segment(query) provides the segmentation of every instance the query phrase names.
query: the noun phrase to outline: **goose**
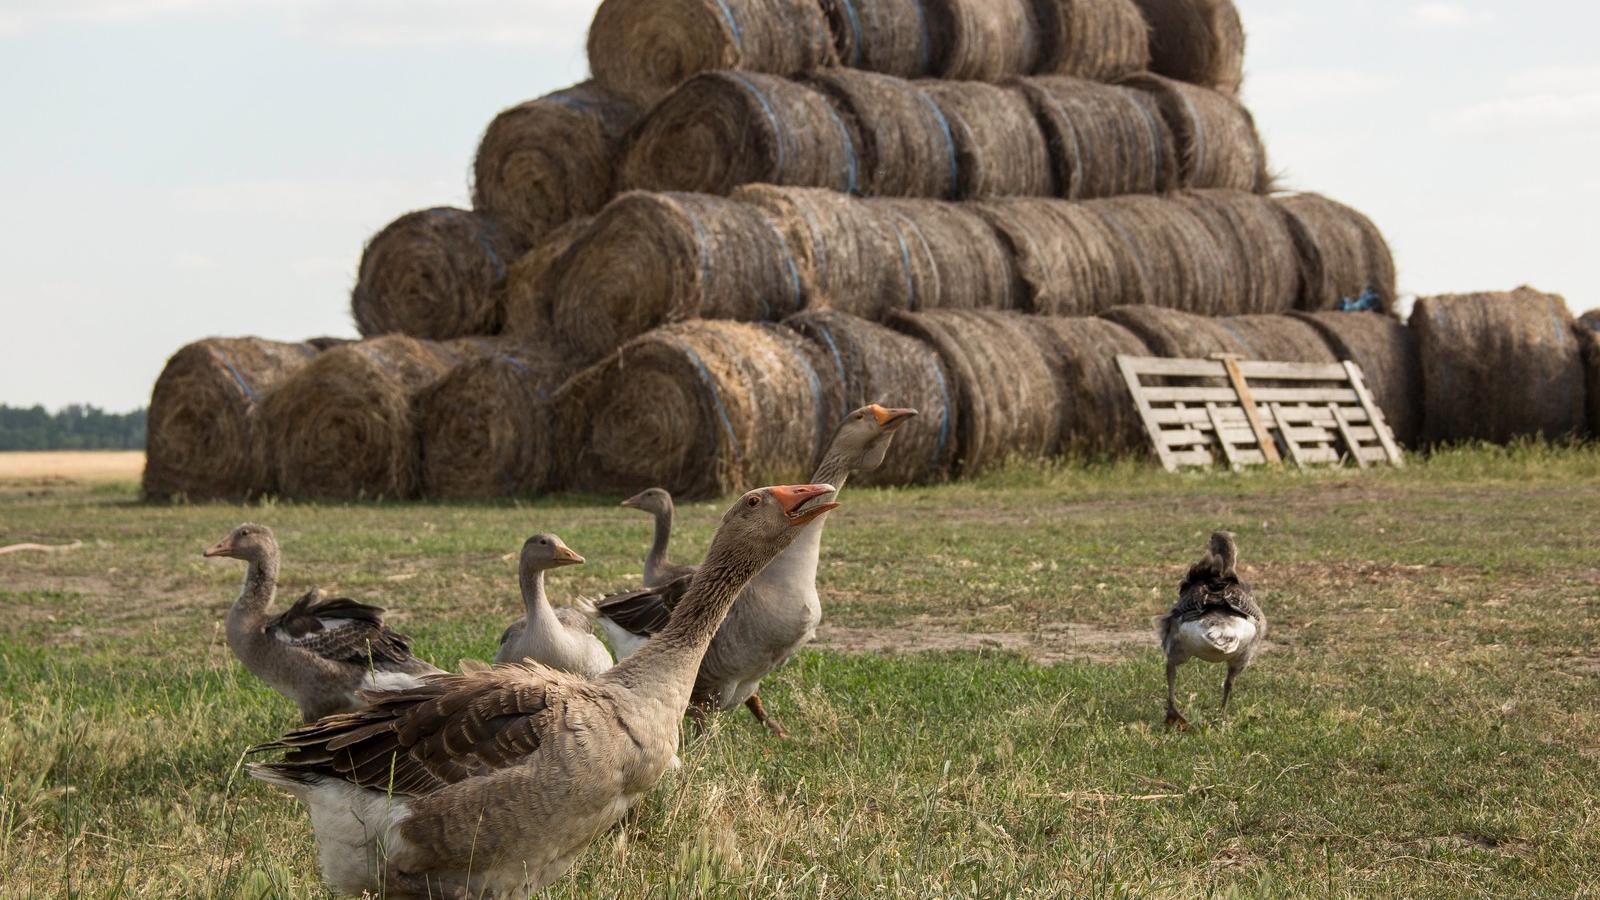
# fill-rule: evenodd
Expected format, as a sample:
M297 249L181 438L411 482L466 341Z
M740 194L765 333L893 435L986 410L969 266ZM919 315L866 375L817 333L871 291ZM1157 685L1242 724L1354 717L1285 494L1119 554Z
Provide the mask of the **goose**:
M531 658L552 668L586 676L597 675L612 666L612 656L592 631L591 619L577 608L552 608L545 591L545 572L554 568L581 564L586 561L554 534L539 534L527 539L520 552L519 581L527 615L508 626L501 637L499 649L493 660L497 664Z
M645 647L592 680L531 661L432 676L411 690L373 693L367 710L326 718L253 750L283 751L280 761L248 765L251 776L289 792L308 806L325 883L338 892L404 898L525 898L559 878L593 839L617 822L660 778L677 752L679 732L702 655L744 584L797 536L803 526L835 507L830 484L760 488L744 495L726 512L708 553L671 622Z
M696 683L690 714L701 724L709 712L745 705L762 725L781 738L787 733L767 712L758 693L760 681L813 638L822 614L815 583L825 517L820 517L746 587L708 649ZM891 409L873 403L851 412L837 429L811 481L843 487L852 471L870 471L882 464L896 431L918 412L911 409ZM598 619L620 658L635 652L668 624L691 581L681 578L662 586L614 594L597 604Z
M1266 617L1253 597L1251 587L1236 576L1237 550L1234 534L1224 531L1213 532L1206 555L1191 567L1179 590L1179 597L1169 613L1158 620L1159 635L1166 658L1167 696L1166 725L1186 730L1189 722L1177 710L1175 695L1176 669L1191 658L1227 664L1221 708L1226 711L1237 675L1248 667L1264 640L1267 629Z
M674 519L674 504L670 493L661 487L651 487L621 502L621 506L650 513L654 520L654 535L652 544L645 558L643 570L643 583L645 587L655 587L665 584L685 575L692 575L696 567L686 564L675 564L668 561L667 550Z
M441 671L410 654L409 640L383 624L383 609L344 598L329 599L319 590L311 590L285 612L273 617L267 612L275 599L281 551L272 531L268 527L246 522L204 552L206 558L226 557L248 562L243 588L226 618L226 636L229 646L247 670L295 702L307 723L330 714L358 709L364 706L360 691L408 688L420 684L420 677Z

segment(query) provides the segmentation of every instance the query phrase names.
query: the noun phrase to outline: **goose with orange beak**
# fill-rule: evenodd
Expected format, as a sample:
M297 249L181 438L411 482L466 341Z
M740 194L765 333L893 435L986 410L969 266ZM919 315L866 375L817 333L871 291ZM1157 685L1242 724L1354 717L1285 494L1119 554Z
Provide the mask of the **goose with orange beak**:
M835 486L832 494L810 497L789 512L796 523L806 526L794 542L746 586L706 652L695 686L689 713L701 721L710 712L744 705L764 725L781 738L787 732L768 714L758 694L760 682L814 637L822 612L815 581L826 514L853 471L871 471L881 465L892 445L894 434L918 414L916 410L871 404L852 411L838 427L811 481ZM639 649L671 621L674 609L688 588L693 575L686 575L663 585L614 595L597 604L598 618L620 660Z

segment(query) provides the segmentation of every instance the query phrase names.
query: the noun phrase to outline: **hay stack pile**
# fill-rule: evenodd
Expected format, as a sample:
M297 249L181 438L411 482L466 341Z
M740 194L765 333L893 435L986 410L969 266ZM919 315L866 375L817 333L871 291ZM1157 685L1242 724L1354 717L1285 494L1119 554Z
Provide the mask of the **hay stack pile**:
M146 491L151 497L497 497L564 489L613 492L657 484L694 496L807 474L845 412L870 401L921 409L872 483L915 484L983 471L1015 458L1143 453L1147 442L1114 362L1117 353L1359 362L1402 442L1571 432L1581 424L1582 341L1593 380L1600 352L1553 301L1519 294L1424 302L1412 328L1386 316L1397 297L1394 261L1380 231L1356 210L1314 194L1274 195L1261 136L1239 97L1245 34L1232 0L603 0L587 37L592 80L507 108L487 126L474 162L473 210L440 207L401 215L366 246L350 305L364 342L286 345L252 339L202 341L176 354L154 391ZM1491 395L1498 412L1480 417L1474 407Z

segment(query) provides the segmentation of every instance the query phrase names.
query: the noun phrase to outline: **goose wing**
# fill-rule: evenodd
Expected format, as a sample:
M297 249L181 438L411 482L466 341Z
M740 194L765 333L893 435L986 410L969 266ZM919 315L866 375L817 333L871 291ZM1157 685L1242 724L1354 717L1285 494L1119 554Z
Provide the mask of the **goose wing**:
M348 598L328 598L319 590L312 590L265 626L268 634L287 644L330 660L363 665L403 664L412 661L408 638L385 625L382 619L383 608L360 603Z
M693 581L693 575L689 574L657 587L634 590L611 595L596 603L597 614L611 621L628 632L641 637L649 637L664 629L670 620L672 612L687 593Z

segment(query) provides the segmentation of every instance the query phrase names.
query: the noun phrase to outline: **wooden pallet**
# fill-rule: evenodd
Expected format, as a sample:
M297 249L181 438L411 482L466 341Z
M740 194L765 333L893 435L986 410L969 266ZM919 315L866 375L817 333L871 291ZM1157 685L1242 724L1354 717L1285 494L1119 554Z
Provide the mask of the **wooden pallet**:
M1285 458L1301 469L1314 465L1341 465L1348 459L1363 469L1376 462L1404 466L1403 455L1355 363L1321 364L1242 361L1229 355L1206 359L1169 359L1118 355L1117 362L1163 466L1173 472L1185 467L1212 467L1222 461L1235 471L1254 465L1282 465Z

